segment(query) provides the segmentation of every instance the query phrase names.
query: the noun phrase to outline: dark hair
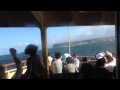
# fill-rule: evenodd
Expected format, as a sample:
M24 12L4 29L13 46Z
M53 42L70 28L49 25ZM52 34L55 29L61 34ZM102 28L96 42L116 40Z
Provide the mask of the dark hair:
M61 54L58 52L55 53L55 58L58 59L60 58Z
M77 56L75 55L77 54L73 54L73 57Z
M87 62L87 57L83 57L82 60L83 62Z
M25 54L30 54L32 56L36 54L38 49L38 46L32 44L28 45L25 49Z
M105 62L105 59L100 59L96 61L96 68L99 68L100 66L104 66Z
M66 60L67 64L74 62L72 61L74 60L70 57L67 57Z

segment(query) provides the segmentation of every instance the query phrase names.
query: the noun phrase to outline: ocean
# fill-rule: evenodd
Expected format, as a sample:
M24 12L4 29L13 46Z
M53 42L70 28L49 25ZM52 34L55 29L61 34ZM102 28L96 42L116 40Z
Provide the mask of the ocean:
M93 56L100 52L105 51L110 51L114 53L115 53L115 48L116 50L115 45L115 40L111 41L106 41L102 42L104 41L98 42L94 42L86 44L71 46L71 52L72 56L74 54L76 54L80 56ZM49 52L52 57L54 57L54 53L55 51L59 51L63 56L65 54L63 53L68 53L68 47L56 47L48 49ZM0 63L1 65L5 64L12 63L14 62L12 57L9 53L9 55L6 55L0 56ZM17 54L18 58L22 61L27 59L29 56L24 54L22 51L20 54ZM42 55L42 50L39 50L37 53L40 55Z

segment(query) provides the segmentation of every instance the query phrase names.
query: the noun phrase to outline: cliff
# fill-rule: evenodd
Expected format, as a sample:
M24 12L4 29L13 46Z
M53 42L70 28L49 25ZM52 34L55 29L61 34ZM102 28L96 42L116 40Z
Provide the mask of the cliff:
M105 38L98 38L87 40L78 41L70 42L71 44L71 46L80 45L93 43L98 42L108 42L116 40L115 39L115 37L109 37ZM54 44L53 47L68 47L68 42L64 42L62 43Z

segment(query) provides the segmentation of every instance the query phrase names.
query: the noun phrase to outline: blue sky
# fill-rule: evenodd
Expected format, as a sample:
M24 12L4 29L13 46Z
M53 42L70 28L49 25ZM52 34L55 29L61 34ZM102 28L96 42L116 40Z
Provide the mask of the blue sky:
M9 48L13 48L14 47L19 52L24 52L25 47L29 44L34 44L40 47L38 48L41 49L41 35L40 30L39 28L31 27L21 28L21 27L19 28L0 28L0 55L10 54L9 53ZM115 29L114 25L110 25L112 26L78 26L70 27L70 40L73 41L77 41L89 39L96 38L104 37L108 37L115 36ZM68 27L51 27L47 29L48 46L50 49L53 45L53 44L57 43L64 42L68 41Z

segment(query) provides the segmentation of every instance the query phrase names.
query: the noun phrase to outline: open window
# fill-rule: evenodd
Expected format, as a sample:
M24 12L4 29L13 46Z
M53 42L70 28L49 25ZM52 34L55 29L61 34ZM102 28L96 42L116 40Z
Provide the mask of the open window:
M65 53L70 53L71 55L76 54L80 56L93 56L100 52L105 51L109 51L115 53L115 25L99 25L97 26L74 26L58 27L49 27L47 30L48 47L48 51L54 58L54 53L55 51L59 51L62 55Z
M38 52L37 52L40 56L42 52L41 49L42 49L41 42L41 36L40 29L36 27L13 27L11 28L0 28L0 64L6 64L14 62L14 61L11 55L10 54L9 49L11 48L15 48L17 50L17 54L18 58L22 61L27 59L29 56L24 54L24 50L28 44L33 44L38 46L39 48Z

